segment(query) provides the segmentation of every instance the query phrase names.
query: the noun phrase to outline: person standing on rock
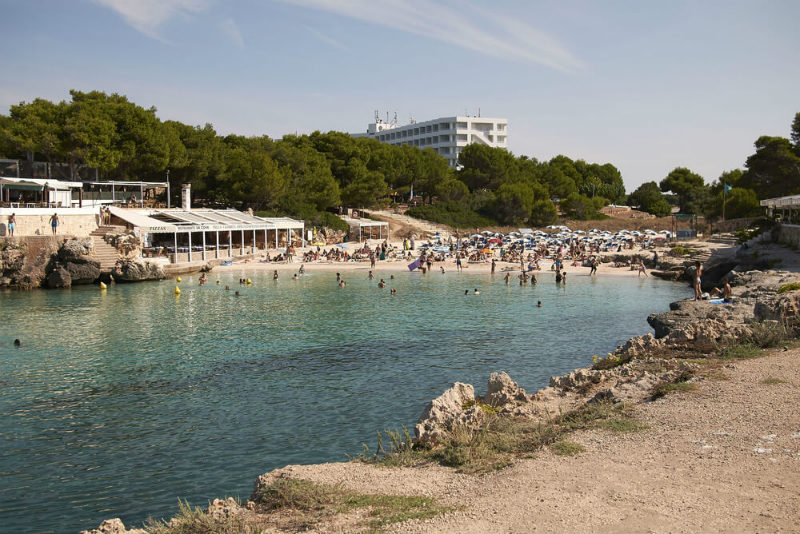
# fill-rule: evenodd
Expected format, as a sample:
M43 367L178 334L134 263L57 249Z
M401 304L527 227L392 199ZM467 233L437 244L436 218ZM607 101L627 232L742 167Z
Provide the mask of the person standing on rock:
M15 213L12 213L12 214L8 216L8 226L9 234L12 238L14 235L16 222L15 217Z
M51 217L49 221L51 225L53 235L57 234L57 229L59 222L59 218L56 212Z
M695 270L693 282L694 294L694 301L698 301L701 300L702 292L701 287L702 265L700 261L695 261Z

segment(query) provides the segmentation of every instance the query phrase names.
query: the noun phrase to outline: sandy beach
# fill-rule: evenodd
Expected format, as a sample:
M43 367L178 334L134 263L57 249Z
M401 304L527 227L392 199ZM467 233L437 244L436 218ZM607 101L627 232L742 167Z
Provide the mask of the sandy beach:
M354 273L348 276L354 276L362 271L366 275L370 269L370 261L341 261L301 262L303 254L313 247L297 248L297 253L292 262L277 262L261 263L266 258L263 253L242 260L238 260L228 266L217 266L212 269L211 275L232 270L236 272L279 271L279 273L299 271L301 264L306 273L320 272L343 273ZM392 273L409 272L408 266L411 260L389 260L375 262L374 273ZM634 277L643 276L628 267L615 268L609 263L600 263L597 269L597 275ZM491 259L483 262L463 262L463 274L491 274ZM459 275L454 257L441 262L434 262L431 271L426 275L441 275L440 267L444 267L446 275ZM504 277L506 272L511 272L513 282L520 271L520 264L501 261L497 261L494 276L500 278ZM626 250L615 254L630 256L652 257L654 250L658 251L659 257L667 253L669 247L659 247L658 249L637 250ZM562 269L570 276L589 276L590 267L572 266L570 262L564 262ZM541 270L533 271L538 276L555 276L555 272L551 269L552 259L540 260ZM362 247L363 243L349 242L345 244L350 252ZM389 241L390 247L396 247L402 250L402 243ZM371 240L366 243L373 249L381 240ZM411 252L415 258L421 253L418 249ZM274 251L269 254L273 258L279 253ZM329 250L335 247L328 245L322 250ZM422 275L421 271L414 271L415 275Z

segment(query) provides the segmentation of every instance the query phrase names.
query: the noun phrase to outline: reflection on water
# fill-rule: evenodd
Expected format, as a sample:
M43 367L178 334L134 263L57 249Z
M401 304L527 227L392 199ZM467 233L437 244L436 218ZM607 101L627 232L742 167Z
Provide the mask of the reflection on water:
M256 475L286 464L345 460L345 453L358 453L361 441L372 442L376 430L412 427L427 401L441 393L453 381L473 382L481 390L491 372L503 369L530 391L546 385L549 377L587 364L592 354L604 354L629 337L649 331L645 316L688 294L686 287L646 279L570 277L568 288L556 286L546 273L536 287L503 284L500 276L399 274L387 283L398 290L394 297L366 278L366 272L347 273L348 288L336 287L333 274L308 274L295 281L230 270L210 277L209 285L198 287L196 277L185 276L180 297L173 294L174 282L116 285L105 291L86 286L68 291L0 292L3 326L0 337L0 524L12 532L73 531L93 526L108 517L121 517L127 525L174 512L178 496L200 506L212 498L230 495L249 496ZM253 286L241 287L236 283L241 276L253 278ZM480 288L481 295L463 295L466 289ZM23 340L22 348L12 347L14 337Z

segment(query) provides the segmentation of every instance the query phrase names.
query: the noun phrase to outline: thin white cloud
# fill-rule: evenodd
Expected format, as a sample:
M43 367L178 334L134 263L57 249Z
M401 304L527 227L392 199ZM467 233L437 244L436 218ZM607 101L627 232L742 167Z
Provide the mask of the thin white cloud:
M225 34L230 38L232 42L240 48L245 48L245 43L240 32L238 27L233 19L229 18L223 21L220 25L220 27Z
M349 48L338 41L323 33L309 26L306 26L306 29L322 42L343 50L347 50Z
M434 39L493 57L540 64L565 72L573 72L583 67L582 62L554 38L535 28L525 21L462 1L453 2L429 0L283 0L287 3L328 12L374 24Z
M208 0L93 0L97 3L113 10L120 14L131 27L152 38L162 40L157 31L160 25L174 16L186 15L203 11L208 8Z

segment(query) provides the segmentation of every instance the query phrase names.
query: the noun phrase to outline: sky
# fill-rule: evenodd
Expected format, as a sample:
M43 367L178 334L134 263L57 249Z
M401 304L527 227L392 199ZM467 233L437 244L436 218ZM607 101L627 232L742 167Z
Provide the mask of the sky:
M5 24L0 66L0 113L8 114L11 105L41 97L56 102L70 99L69 89L123 94L140 106L157 108L158 117L194 125L212 124L218 133L279 138L286 134L335 131L364 132L377 109L384 119L397 113L399 124L457 115L478 115L509 119L508 145L512 153L547 160L558 154L597 163L611 163L621 170L628 193L646 181L661 181L674 167L688 167L711 183L724 171L743 167L756 139L762 135L789 136L791 122L800 108L800 2L793 0L746 1L564 0L453 0L0 0Z

